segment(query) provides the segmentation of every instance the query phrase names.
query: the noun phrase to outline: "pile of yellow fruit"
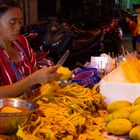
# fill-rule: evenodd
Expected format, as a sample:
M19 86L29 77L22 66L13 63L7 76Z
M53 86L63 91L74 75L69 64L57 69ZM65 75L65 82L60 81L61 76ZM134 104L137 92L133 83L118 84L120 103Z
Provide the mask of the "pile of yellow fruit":
M133 140L140 140L140 97L139 97L133 102L135 103L132 103L128 101L123 100L115 101L108 105L107 110L109 114L106 116L105 120L107 127L108 132L113 134L116 135L129 135L129 138Z

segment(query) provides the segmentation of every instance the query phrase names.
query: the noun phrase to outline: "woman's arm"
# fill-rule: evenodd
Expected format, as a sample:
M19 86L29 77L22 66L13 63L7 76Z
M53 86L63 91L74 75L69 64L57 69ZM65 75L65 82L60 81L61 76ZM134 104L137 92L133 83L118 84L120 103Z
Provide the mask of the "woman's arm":
M59 80L61 75L61 74L56 73L56 71L58 67L59 66L55 66L47 69L41 69L37 71L25 78L18 82L11 85L4 86L0 86L0 98L5 97L15 97L19 95L26 90L32 86L36 84L43 84L51 82L55 80Z
M20 81L13 84L4 86L0 86L0 98L5 97L15 97L19 95L27 89L31 87L33 85L34 85L30 78L31 77L26 77L28 78L25 78Z

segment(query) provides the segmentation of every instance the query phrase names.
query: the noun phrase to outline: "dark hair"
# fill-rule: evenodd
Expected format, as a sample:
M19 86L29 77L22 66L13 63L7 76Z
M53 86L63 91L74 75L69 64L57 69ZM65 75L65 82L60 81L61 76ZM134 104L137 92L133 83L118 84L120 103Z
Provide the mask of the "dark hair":
M14 0L0 0L0 16L1 16L8 10L12 8L20 8L21 10L21 8L18 2Z

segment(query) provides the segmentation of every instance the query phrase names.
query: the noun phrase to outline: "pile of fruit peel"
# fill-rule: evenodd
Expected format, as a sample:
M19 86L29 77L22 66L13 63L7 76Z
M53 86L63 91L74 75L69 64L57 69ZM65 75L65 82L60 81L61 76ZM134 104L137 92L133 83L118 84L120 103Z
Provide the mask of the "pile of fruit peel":
M105 117L107 114L106 108L106 104L102 101L104 101L104 97L100 94L99 89L99 85L95 85L92 89L88 88L72 83L64 85L60 85L58 82L54 82L50 84L47 84L41 87L40 94L33 100L36 102L40 105L38 112L36 112L33 116L30 121L30 123L28 123L28 121L23 124L19 126L19 128L17 132L17 136L25 140L33 139L36 140L59 140L57 139L66 140L83 140L92 139L101 140L105 140L104 136L102 135L102 131L106 131L106 127L104 121Z

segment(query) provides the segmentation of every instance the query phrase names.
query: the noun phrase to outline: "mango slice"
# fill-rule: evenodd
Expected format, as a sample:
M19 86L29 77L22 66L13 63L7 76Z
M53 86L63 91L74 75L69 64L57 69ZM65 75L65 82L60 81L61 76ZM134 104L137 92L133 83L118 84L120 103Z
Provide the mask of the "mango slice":
M23 111L19 109L14 107L3 107L1 110L1 112L3 112L12 113L10 112L15 113L21 112Z
M68 80L72 75L72 70L71 72L68 68L61 66L57 69L57 73L63 74L62 75L60 78L60 80Z

